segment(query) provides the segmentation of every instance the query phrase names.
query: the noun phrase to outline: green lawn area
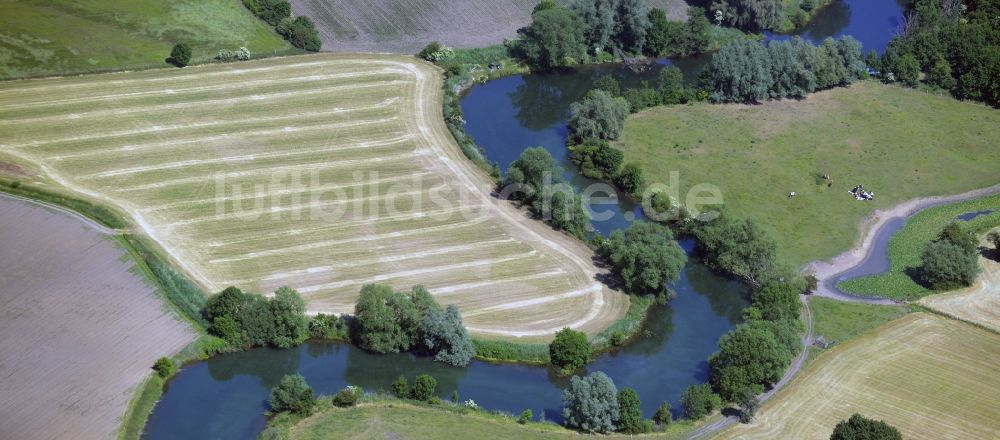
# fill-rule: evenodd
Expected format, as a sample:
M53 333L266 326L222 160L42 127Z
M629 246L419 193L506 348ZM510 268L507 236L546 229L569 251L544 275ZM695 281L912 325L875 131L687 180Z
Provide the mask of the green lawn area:
M907 307L891 305L887 306L858 303L851 303L823 297L812 297L809 301L814 320L814 335L818 337L822 335L828 340L833 340L839 343L868 332L888 322L903 316L909 312Z
M837 286L847 292L909 300L940 292L929 289L918 283L909 273L913 273L921 266L921 255L925 245L936 238L940 231L958 215L969 212L994 211L992 214L979 216L970 221L960 223L964 229L978 235L1000 225L1000 194L927 209L912 217L890 240L888 252L890 263L890 271L886 273L847 280Z
M290 51L291 47L265 23L253 16L239 0L176 0L170 1L144 0L18 0L4 2L0 22L0 79L19 77L166 66L165 60L175 42L186 41L193 49L193 62L209 61L222 48L235 49L245 45L253 54L272 54Z
M434 406L392 399L384 401L366 402L356 407L344 409L331 407L329 399L321 399L319 404L322 409L310 417L303 419L286 414L281 414L270 422L268 430L276 434L288 434L287 439L315 440L337 438L390 438L414 440L447 438L464 439L498 439L523 440L579 437L578 433L553 423L531 423L524 425L518 424L513 417L441 406ZM666 431L656 433L655 438L678 439L693 428L692 422L679 421L671 424ZM603 438L627 438L631 436L611 434Z
M679 200L683 203L691 186L707 183L719 187L730 214L753 219L778 241L780 259L797 267L815 259L828 259L851 247L857 241L859 222L879 208L887 208L916 197L959 193L1000 183L1000 150L995 145L1000 136L1000 112L988 107L864 80L851 86L813 94L803 100L784 100L755 105L719 105L704 103L651 109L631 116L618 146L625 152L626 161L641 164L648 182L670 183L670 172L679 172ZM856 201L847 191L859 183L876 193L876 201ZM799 194L792 199L787 196L792 190ZM829 174L830 183L821 177Z

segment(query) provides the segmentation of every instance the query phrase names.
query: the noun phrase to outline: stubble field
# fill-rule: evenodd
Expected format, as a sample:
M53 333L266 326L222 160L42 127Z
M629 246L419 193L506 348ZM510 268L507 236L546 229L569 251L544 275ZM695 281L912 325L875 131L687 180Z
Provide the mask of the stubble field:
M40 184L61 187L127 213L135 226L151 237L182 270L213 293L231 285L267 294L283 284L300 290L311 312L349 313L363 283L383 282L402 290L423 283L442 304L458 304L472 333L487 337L545 339L565 325L596 333L626 312L628 299L597 282L589 248L526 217L522 212L489 196L491 181L464 158L441 119L441 84L438 69L408 57L353 55L319 55L177 69L0 83L0 154L45 178Z
M925 313L912 313L866 335L831 349L821 355L786 388L763 406L752 424L735 426L723 432L718 439L773 439L778 438L827 439L838 422L858 413L870 418L881 419L898 428L906 439L950 439L997 438L1000 434L1000 381L995 374L995 366L1000 360L1000 335L964 323Z

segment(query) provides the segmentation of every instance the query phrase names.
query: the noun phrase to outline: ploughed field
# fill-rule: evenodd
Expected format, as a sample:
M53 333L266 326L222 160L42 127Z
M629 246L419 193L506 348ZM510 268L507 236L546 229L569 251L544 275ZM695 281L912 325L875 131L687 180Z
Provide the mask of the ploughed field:
M546 338L565 325L596 333L626 312L628 299L595 281L596 270L584 245L531 219L509 204L490 197L491 180L463 156L441 119L441 79L437 68L409 57L361 55L310 55L223 65L0 83L0 154L43 177L41 184L62 187L127 213L133 224L157 242L176 265L212 293L230 285L265 293L287 284L302 293L311 312L350 313L363 283L382 282L402 290L423 283L441 303L459 305L470 331L483 336Z
M445 45L464 48L488 46L501 43L506 39L516 38L518 29L530 25L531 12L539 0L343 0L334 2L330 0L291 0L293 14L308 16L315 22L322 39L324 49L331 51L365 51L407 53L415 53L432 41L438 41ZM664 8L673 20L686 20L687 4L682 0L648 0L650 7Z
M872 332L830 349L822 354L795 378L791 384L763 405L752 424L733 426L718 437L724 439L774 439L778 438L827 439L838 422L858 413L870 418L881 419L898 428L906 439L984 439L1000 437L1000 380L995 373L995 367L1000 360L1000 335L965 323L925 313L912 313Z
M195 334L158 296L155 289L136 274L132 262L114 242L71 216L0 195L0 294L0 390L0 439L114 438L133 391L151 372L151 367L157 358L175 353L195 338Z

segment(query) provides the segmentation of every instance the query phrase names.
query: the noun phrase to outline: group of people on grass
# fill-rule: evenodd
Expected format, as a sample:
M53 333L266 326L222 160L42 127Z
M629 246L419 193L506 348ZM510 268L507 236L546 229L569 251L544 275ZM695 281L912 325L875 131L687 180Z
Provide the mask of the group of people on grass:
M875 196L874 192L870 191L866 191L863 186L864 185L857 185L849 191L852 194L856 200L869 201L874 200Z

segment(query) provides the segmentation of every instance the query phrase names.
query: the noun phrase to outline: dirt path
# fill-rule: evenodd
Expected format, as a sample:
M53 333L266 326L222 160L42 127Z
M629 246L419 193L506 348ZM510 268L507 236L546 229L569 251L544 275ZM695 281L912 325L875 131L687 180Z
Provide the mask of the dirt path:
M803 306L802 319L806 326L806 330L801 339L803 348L799 355L794 359L781 379L769 390L757 397L761 404L771 398L791 381L803 367L808 356L813 339L813 329L814 325L812 313L808 303L808 296L800 295L800 301ZM739 422L739 418L735 416L727 416L723 415L710 423L699 428L688 434L687 439L705 438Z
M873 245L887 223L894 219L908 217L922 210L939 205L1000 193L1000 184L951 196L938 196L914 199L885 210L876 211L872 216L864 220L859 227L863 237L855 247L827 261L814 261L805 266L802 272L813 273L820 280L816 295L844 301L872 304L894 304L895 302L887 299L848 294L836 288L837 278L843 274L865 263L870 256Z
M40 206L49 209L57 211L62 214L72 217L86 224L92 229L104 235L116 235L128 233L128 230L109 228L75 211L50 203L38 200L23 197L11 194L0 192L0 199L4 199L15 200Z

